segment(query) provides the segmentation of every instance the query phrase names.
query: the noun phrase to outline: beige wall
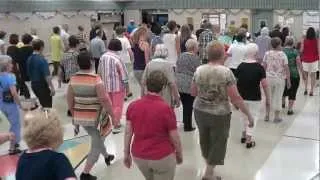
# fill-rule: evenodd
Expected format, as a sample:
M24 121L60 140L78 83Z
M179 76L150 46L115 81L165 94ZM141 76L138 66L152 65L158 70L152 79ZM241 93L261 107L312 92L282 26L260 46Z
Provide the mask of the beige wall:
M297 15L299 16L292 16L294 20L293 23L294 24L290 24L287 26L291 29L290 30L298 41L302 36L303 34L303 16L301 15ZM274 25L277 24L279 24L279 14L278 16L275 12L274 15Z
M185 11L182 13L175 13L183 11L179 9L174 11L169 10L168 16L169 14L169 20L174 20L179 24L183 24L187 23L187 19L188 17L192 17L193 19L195 29L199 29L200 27L200 23L202 18L202 14L204 14L200 11L196 11L192 9ZM251 13L248 15L243 12L238 13L240 14L235 15L231 14L227 14L227 24L229 24L231 20L233 20L237 23L235 24L239 26L241 25L241 18L243 17L247 17L249 21L249 30L251 27ZM207 10L203 10L206 11L207 13Z
M125 11L124 12L124 22L125 26L128 24L131 19L132 19L137 23L135 24L139 24L142 21L141 12L140 10L127 10Z
M6 18L0 19L0 24L1 30L3 30L7 32L7 41L11 33L16 33L20 35L24 34L25 33L30 33L30 29L32 28L36 28L38 32L38 36L43 40L45 41L45 49L46 55L49 51L49 45L48 41L52 31L52 27L63 24L69 24L69 29L70 34L74 34L77 33L77 27L78 25L82 25L85 29L85 31L89 33L91 27L90 22L90 18L82 15L78 15L69 19L60 14L50 19L45 20L35 15L33 15L27 20L23 21L19 20L15 17L9 16Z

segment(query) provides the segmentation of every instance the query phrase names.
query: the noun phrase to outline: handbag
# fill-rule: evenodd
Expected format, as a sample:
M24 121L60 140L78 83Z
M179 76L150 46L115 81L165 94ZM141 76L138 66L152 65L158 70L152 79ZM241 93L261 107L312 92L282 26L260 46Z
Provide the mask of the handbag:
M109 135L111 133L112 129L111 119L109 115L106 111L102 109L100 112L100 115L98 117L98 129L100 133L101 138L102 137L105 137Z
M10 89L6 91L4 91L2 92L3 100L3 102L8 103L14 103L14 98L10 90ZM0 82L0 86L3 90L3 87L1 83Z

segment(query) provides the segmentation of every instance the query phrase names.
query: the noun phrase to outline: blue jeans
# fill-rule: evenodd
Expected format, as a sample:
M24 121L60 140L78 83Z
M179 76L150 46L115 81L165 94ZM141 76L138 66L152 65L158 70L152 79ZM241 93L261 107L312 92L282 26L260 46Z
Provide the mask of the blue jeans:
M3 113L7 118L10 124L10 132L14 133L15 135L15 144L17 144L20 142L21 138L21 129L20 118L20 114L19 109L17 104L13 103L1 103L0 106L0 108Z

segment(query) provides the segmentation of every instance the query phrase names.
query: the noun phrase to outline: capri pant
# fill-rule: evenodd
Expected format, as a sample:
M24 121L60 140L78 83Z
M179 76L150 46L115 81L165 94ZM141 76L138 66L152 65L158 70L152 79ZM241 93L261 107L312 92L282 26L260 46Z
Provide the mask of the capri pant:
M133 157L134 162L135 162L142 173L146 180L173 180L175 175L176 165L176 159L175 154L170 154L170 155L159 160L148 160L135 157Z
M300 81L300 77L295 78L294 76L292 79L291 77L291 87L292 88L288 89L287 84L284 91L283 97L287 97L288 95L289 99L290 100L296 100L296 97L297 91L299 87Z
M194 112L196 122L198 126L199 131L200 145L202 155L206 161L210 165L224 165L224 161L226 153L227 143L227 139L228 141L230 127L231 113L227 115L215 115L211 114L195 109Z
M283 93L285 86L285 81L284 79L276 78L272 78L268 77L267 80L269 85L269 89L271 102L271 107L272 107L274 111L281 111L282 107L282 99Z
M13 103L2 103L1 106L1 110L3 113L7 118L10 124L10 132L14 133L15 137L15 144L17 144L20 142L21 138L21 131L20 114L19 109L17 104ZM12 146L14 145L13 143Z
M88 163L92 164L92 165L96 163L98 160L101 153L104 157L108 157L109 154L107 153L105 145L104 146L105 137L101 137L100 134L100 133L96 127L92 126L85 126L83 127L87 132L88 134L91 138L91 148L87 158Z

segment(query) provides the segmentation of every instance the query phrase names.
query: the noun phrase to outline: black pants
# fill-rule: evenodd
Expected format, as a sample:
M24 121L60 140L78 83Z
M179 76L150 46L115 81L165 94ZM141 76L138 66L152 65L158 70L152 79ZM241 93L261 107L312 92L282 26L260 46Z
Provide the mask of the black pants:
M180 97L182 102L183 108L183 117L184 129L186 130L190 130L192 127L192 117L193 107L194 97L189 94L184 93L180 93Z
M30 99L30 93L28 88L27 85L26 85L24 80L17 74L16 73L17 88L18 92L26 98L24 99Z
M289 90L286 84L284 92L283 95L283 97L287 97L288 95L289 99L290 100L296 100L296 97L297 91L299 87L300 81L300 77L294 78L291 77L291 87Z
M94 58L95 64L95 72L98 73L98 69L100 60L100 58Z
M207 64L208 63L208 59L203 59L202 62L202 64Z
M39 100L40 103L43 108L52 108L52 99L51 92L49 88L49 87L46 82L32 82L32 89Z
M54 62L53 60L53 67L54 67L53 71L52 76L54 76L58 75L60 64L60 62Z

